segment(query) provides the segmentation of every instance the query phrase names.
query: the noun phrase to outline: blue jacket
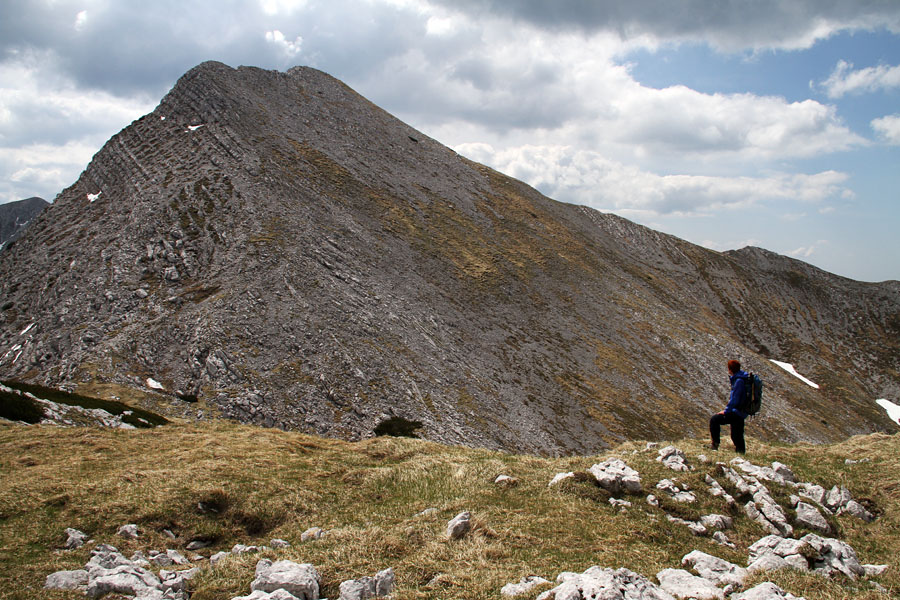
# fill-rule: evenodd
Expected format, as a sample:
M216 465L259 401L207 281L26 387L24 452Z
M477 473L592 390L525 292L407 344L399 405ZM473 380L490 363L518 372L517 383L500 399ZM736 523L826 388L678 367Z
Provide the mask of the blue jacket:
M739 409L741 402L744 397L746 387L749 375L744 371L740 371L730 377L731 391L729 401L725 409L725 413L738 414L742 419L748 416Z

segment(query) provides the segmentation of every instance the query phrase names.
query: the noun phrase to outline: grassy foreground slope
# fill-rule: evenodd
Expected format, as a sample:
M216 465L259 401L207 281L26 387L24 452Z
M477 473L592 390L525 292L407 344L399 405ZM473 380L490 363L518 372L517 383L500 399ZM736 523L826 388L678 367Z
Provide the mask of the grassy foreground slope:
M239 543L263 545L276 536L292 542L292 548L230 558L211 568L207 560L194 584L194 600L248 595L255 565L260 556L314 563L322 578L322 597L337 598L339 583L392 566L397 576L396 598L500 598L499 588L532 573L553 580L560 571L582 571L591 566L626 567L652 578L663 568L680 568L681 556L695 548L746 566L747 547L767 533L740 514L728 535L738 548L731 551L666 520L663 511L644 502L660 478L675 478L697 492L698 502L686 506L662 505L685 519L725 510L723 501L708 494L703 478L714 466L696 461L704 449L697 439L677 442L697 470L686 474L673 472L654 460L657 452L633 441L599 457L541 458L442 445L414 439L378 438L353 443L225 423L172 425L150 430L128 431L0 424L0 598L84 598L80 592L51 592L41 589L47 573L84 567L93 543L74 551L61 551L67 526L83 530L98 543L112 543L128 556L135 551L180 549L196 538L213 542L199 553L206 556ZM777 460L791 466L799 479L829 487L841 483L880 516L871 524L846 515L831 519L864 563L891 565L876 581L896 595L900 589L900 436L875 435L854 438L835 446L766 445L751 439L748 459L763 466ZM584 471L607 456L618 456L640 472L645 494L628 498L634 505L621 513L608 503L608 494L584 479L549 488L548 483L557 472ZM805 599L886 598L865 579L854 582L789 571L753 576L748 586L767 579ZM472 512L475 529L463 540L447 541L446 522L465 509ZM137 523L143 533L137 541L118 538L115 531L125 523ZM328 531L320 540L300 542L301 533L314 525ZM493 480L502 473L517 478L518 486L500 488ZM705 452L714 460L729 461L732 452ZM175 533L175 542L162 534L165 528ZM438 509L424 516L415 516L426 508ZM844 464L847 458L866 462Z

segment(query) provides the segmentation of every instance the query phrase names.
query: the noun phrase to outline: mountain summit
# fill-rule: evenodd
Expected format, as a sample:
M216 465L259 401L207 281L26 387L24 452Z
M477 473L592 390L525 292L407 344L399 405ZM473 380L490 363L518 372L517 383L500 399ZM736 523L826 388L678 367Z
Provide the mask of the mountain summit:
M825 441L893 427L874 399L900 396L900 282L858 283L760 249L716 253L608 214L551 200L528 186L463 157L406 125L321 71L298 67L283 73L206 62L185 74L157 108L116 135L100 150L76 183L64 191L0 258L0 376L117 397L177 416L225 415L247 422L349 438L364 437L393 416L421 424L420 435L439 441L543 453L591 453L625 438L661 439L705 435L708 415L723 408L727 391L726 359L736 357L766 380L764 412L748 425L748 435L771 439ZM780 369L770 359L794 364L818 389Z

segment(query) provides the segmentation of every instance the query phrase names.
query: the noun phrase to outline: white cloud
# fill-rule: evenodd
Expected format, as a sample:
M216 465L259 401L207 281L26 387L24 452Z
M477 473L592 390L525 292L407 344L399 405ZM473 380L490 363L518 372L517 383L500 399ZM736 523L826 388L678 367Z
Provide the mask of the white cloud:
M812 256L824 246L829 244L828 240L819 240L808 246L803 246L788 252L788 255L797 258L809 258Z
M276 29L265 33L265 37L266 41L279 48L282 53L291 58L300 53L303 41L301 36L297 36L293 41L288 40L281 31Z
M134 119L152 110L153 104L141 98L121 98L101 91L80 89L70 80L56 71L52 56L45 54L31 54L16 62L0 62L0 183L0 203L36 195L51 199L66 186L72 184L93 155L107 139Z
M900 66L892 66L882 65L855 70L852 63L841 60L837 64L830 76L822 82L822 86L830 98L838 98L849 93L875 92L881 90L888 90L900 87Z
M742 209L766 203L817 203L843 195L848 174L831 171L809 174L773 174L765 177L688 175L661 175L614 161L597 153L564 146L526 146L496 150L488 144L460 144L456 150L474 160L488 164L513 177L523 180L553 198L627 215L639 215L644 219L658 215L699 216L715 211Z
M76 31L80 31L84 29L88 21L88 10L83 10L78 12L74 23L74 28Z
M866 0L766 0L725 3L707 0L681 0L675 9L657 0L593 0L589 2L582 0L521 0L514 2L503 0L431 0L431 2L467 13L476 19L494 15L550 31L578 32L584 34L606 31L616 33L623 41L643 37L674 41L702 41L728 52L771 49L805 49L840 32L882 29L900 33L900 5L895 2L882 2Z
M892 145L900 145L900 114L896 114L874 119L871 123L872 128L888 143Z

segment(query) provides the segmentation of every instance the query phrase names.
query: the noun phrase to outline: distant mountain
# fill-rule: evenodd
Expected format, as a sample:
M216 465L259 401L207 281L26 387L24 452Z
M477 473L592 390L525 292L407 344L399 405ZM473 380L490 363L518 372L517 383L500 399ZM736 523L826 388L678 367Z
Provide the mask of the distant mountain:
M36 215L50 204L38 196L23 200L0 204L0 250L6 247L7 243L16 239Z
M155 110L112 137L82 174L0 259L0 376L117 398L175 417L227 416L247 422L349 438L366 436L391 416L421 422L420 435L445 442L546 453L593 452L625 438L662 439L705 435L708 416L723 407L727 389L725 362L734 356L762 375L766 385L763 413L748 425L748 434L768 439L834 441L858 433L896 429L874 400L900 396L900 282L860 283L829 274L804 263L755 248L720 254L587 207L557 203L522 183L463 157L406 125L321 71L297 67L285 73L206 62L186 73ZM768 360L789 362L820 387L816 390Z

